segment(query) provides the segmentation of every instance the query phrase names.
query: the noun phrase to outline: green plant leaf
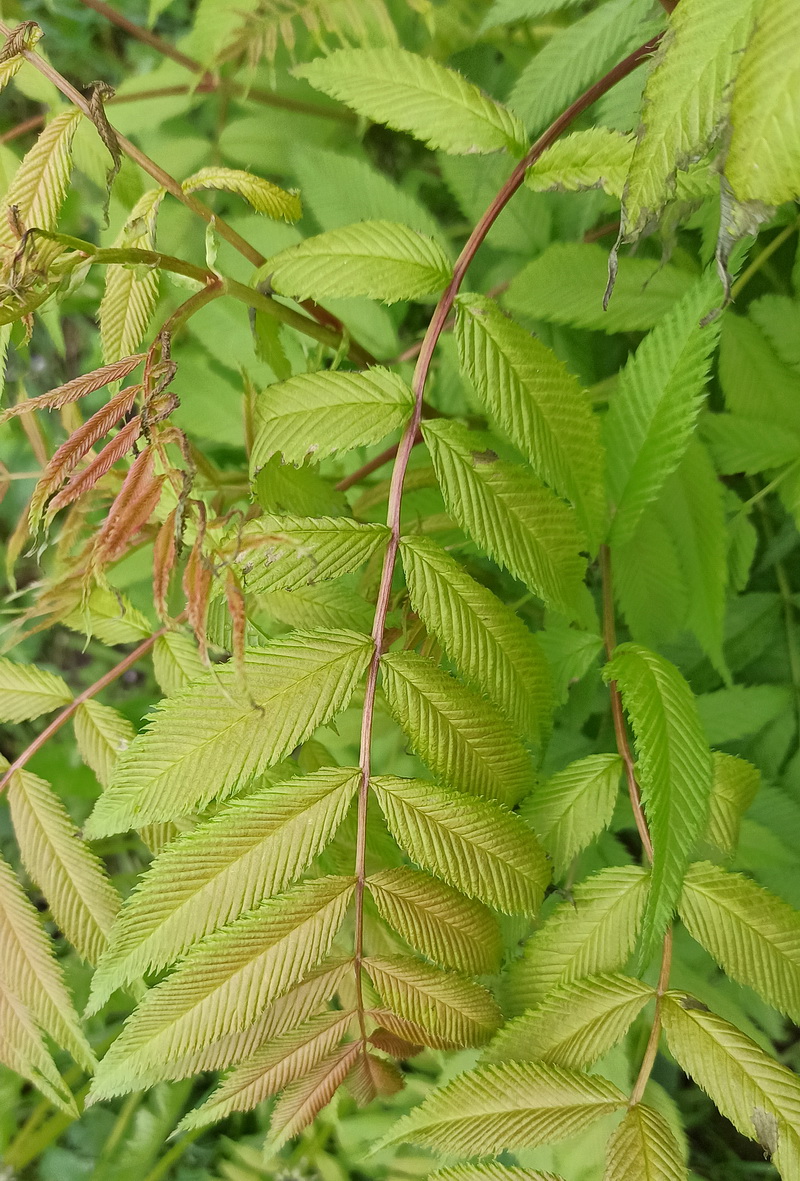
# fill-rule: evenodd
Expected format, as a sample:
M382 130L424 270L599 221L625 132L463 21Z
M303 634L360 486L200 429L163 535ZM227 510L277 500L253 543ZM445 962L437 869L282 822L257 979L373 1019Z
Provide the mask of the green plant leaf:
M416 950L443 968L450 968L477 976L494 974L499 968L502 948L499 929L495 917L479 902L467 899L457 891L422 872L404 866L382 870L368 877L366 885L382 918Z
M532 786L534 774L529 755L507 722L490 704L424 657L412 652L385 653L381 660L381 682L389 710L407 735L412 746L435 774L451 787L509 805L515 804Z
M592 412L591 403L578 382L552 352L514 322L509 320L493 301L477 295L459 295L456 307L456 335L462 367L495 419L538 474L553 490L574 504L583 531L596 542L604 522L606 511L603 483L603 457L598 420Z
M632 1107L612 1135L608 1143L604 1181L689 1181L685 1158L680 1145L671 1127L663 1115L640 1102Z
M713 754L713 779L710 800L708 823L704 838L728 856L733 856L738 844L741 819L756 796L760 781L760 773L756 767L744 760L716 750Z
M280 452L285 462L301 463L309 459L316 462L329 455L376 442L404 424L412 412L414 401L413 393L401 378L386 369L376 367L362 372L326 371L299 375L269 386L259 395L256 404L256 433L251 460L252 470L257 471L276 453Z
M603 296L608 276L608 252L596 244L570 243L554 243L520 271L511 282L504 301L513 312L555 323L613 333L649 330L659 323L677 301L683 297L693 284L693 275L670 265L660 266L654 259L620 258L613 298L605 311L603 307Z
M761 1142L783 1178L795 1177L800 1166L800 1082L794 1073L771 1058L742 1032L686 994L672 992L665 995L662 1007L662 1021L670 1051L680 1066L711 1098L720 1111L744 1136Z
M579 553L585 546L574 511L540 483L527 467L500 460L488 444L492 440L453 421L438 420L425 423L423 432L449 512L488 554L525 582L548 605L574 619L585 619L590 608L583 578L586 563Z
M672 916L693 847L707 824L713 770L712 761L691 690L675 666L664 658L637 644L622 644L604 671L605 680L616 683L633 728L638 761L637 773L653 845L652 883L644 923L640 961L643 965L650 959Z
M486 153L505 149L520 155L525 148L525 131L518 118L456 72L431 59L403 50L350 50L344 49L294 69L295 74L306 79L314 87L343 102L371 120L411 134L428 145L454 154Z
M222 190L240 195L257 211L273 218L293 222L302 216L302 207L299 195L294 191L286 191L266 180L249 172L214 165L202 168L182 182L183 192L190 193L202 190Z
M440 787L425 781L381 776L372 779L371 784L391 832L413 861L468 896L509 913L530 913L538 909L550 876L546 860L534 835L520 819L494 802Z
M45 781L27 771L17 771L6 788L12 821L23 862L30 876L43 892L54 920L83 958L92 964L96 963L105 946L120 900L100 861L82 840L62 801Z
M689 866L679 904L679 914L688 931L714 958L731 978L754 989L778 1010L794 1019L800 1012L800 914L786 903L741 874L735 874L705 861Z
M566 871L575 855L584 848L610 823L616 802L623 766L620 757L614 754L597 754L574 762L536 788L523 803L520 813L536 832L553 862L555 876L559 877Z
M105 705L90 697L79 706L73 720L77 744L82 757L94 772L102 786L107 787L110 782L113 769L120 754L129 746L135 735L134 728L128 719L117 710Z
M449 1042L463 1046L484 1045L495 1032L501 1020L500 1012L490 993L480 985L461 974L442 971L432 965L407 957L372 957L365 960L363 966L386 1006L400 1017L409 1020Z
M96 1064L94 1055L86 1039L65 984L61 966L55 957L52 944L42 926L38 915L6 860L0 856L0 951L2 955L2 980L35 1021L56 1043L68 1051L79 1066L90 1073Z
M313 518L265 514L247 525L233 540L234 556L246 589L249 593L262 593L284 590L292 591L304 586L339 577L364 565L388 541L389 531L385 525L358 522L346 517L327 517Z
M391 1130L385 1143L409 1142L422 1144L437 1151L465 1155L482 1155L560 1141L582 1130L599 1118L625 1105L627 1099L614 1084L603 1078L544 1064L511 1062L467 1071L436 1091Z
M646 338L622 372L604 424L604 436L608 454L609 491L615 510L611 531L612 544L620 545L631 538L646 506L656 499L667 477L674 472L686 450L703 401L711 356L718 340L718 322L701 326L701 321L717 297L718 279L702 279Z
M104 293L99 310L99 315L104 361L110 363L135 352L144 337L157 302L159 290L159 272L154 268L132 265L113 264L107 268ZM156 243L156 220L166 190L158 187L144 193L132 210L115 244L118 248L154 250Z
M430 632L435 635L464 678L475 688L483 691L514 724L519 734L540 743L549 731L553 700L548 664L536 638L509 608L490 591L471 578L463 568L430 538L411 536L400 539L400 551L412 606Z
M80 111L70 108L60 112L47 124L23 159L13 178L3 199L5 210L16 206L18 222L26 229L36 228L48 231L55 230L60 209L67 193L72 167L72 143L82 116ZM4 216L0 221L0 244L16 248L18 241L11 228L8 218Z
M298 587L292 590L270 592L259 599L259 607L271 618L291 627L304 628L331 628L344 627L351 630L367 632L371 629L375 608L349 587L338 582L321 582Z
M285 757L295 746L346 706L370 658L372 645L368 638L351 632L294 632L244 656L245 691L239 686L235 667L217 667L176 696L168 698L117 763L111 787L98 802L84 830L95 837L135 826L174 818L216 798L224 798Z
M276 292L299 299L356 296L365 296L390 303L400 300L414 300L434 295L448 284L451 273L450 262L438 242L402 224L377 220L338 228L308 239L277 254L269 261L271 285Z
M520 1167L509 1167L489 1162L482 1164L471 1164L459 1165L429 1173L429 1181L562 1181L553 1174ZM553 0L545 0L549 4Z
M537 1007L507 1023L485 1050L482 1060L487 1063L539 1060L563 1067L578 1069L590 1066L621 1040L634 1020L655 994L649 986L638 980L618 974L591 975L553 988Z
M621 197L634 147L634 137L603 127L595 127L563 137L546 150L526 173L525 183L535 191L578 191L594 188L601 188L610 195Z
M644 912L650 883L648 873L635 865L603 869L573 888L572 897L559 903L542 925L526 943L522 957L511 964L504 989L508 1011L515 1016L541 1003L550 991L559 985L593 974L616 971L624 966L634 947Z
M670 17L670 24L645 87L643 113L644 126L635 149L624 198L621 235L624 240L635 240L657 217L674 192L676 172L704 155L718 132L730 101L731 82L739 65L756 7L754 0L690 0L683 8L677 7Z
M196 642L188 636L178 631L169 631L157 639L153 648L153 666L156 679L165 695L170 696L181 691L206 672L199 655Z
M48 671L32 665L24 665L0 656L0 718L7 723L17 723L36 718L71 702L73 698L72 692L62 678Z
M135 980L144 973L164 968L198 940L283 889L302 874L333 836L346 814L359 782L358 768L326 768L278 785L269 784L231 802L210 819L174 840L153 862L134 893L127 900L112 931L110 945L93 978L89 1010L95 1012L116 989Z
M70 1090L60 1075L57 1067L46 1047L40 1032L22 1004L9 987L4 977L0 977L0 1063L32 1082L53 1106L66 1114L70 1120L77 1119L79 1114Z
M338 1088L342 1084L363 1051L358 1042L344 1045L322 1060L315 1069L305 1078L290 1084L273 1109L270 1125L269 1152L274 1152L287 1141L305 1128L331 1100Z
M355 888L354 878L326 877L300 883L287 894L270 899L195 945L172 974L149 990L100 1064L89 1095L90 1102L139 1089L138 1074L158 1067L167 1078L169 1063L253 1022L271 1001L286 993L327 955L344 918Z

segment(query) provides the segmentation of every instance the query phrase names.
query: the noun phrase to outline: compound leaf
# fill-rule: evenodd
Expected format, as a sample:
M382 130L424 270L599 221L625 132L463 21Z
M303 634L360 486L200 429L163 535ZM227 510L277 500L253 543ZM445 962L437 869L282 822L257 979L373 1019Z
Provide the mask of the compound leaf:
M577 853L591 842L610 822L617 799L619 782L623 767L620 757L614 754L596 754L574 762L541 785L524 801L520 813L536 832L553 861L555 877L564 873Z

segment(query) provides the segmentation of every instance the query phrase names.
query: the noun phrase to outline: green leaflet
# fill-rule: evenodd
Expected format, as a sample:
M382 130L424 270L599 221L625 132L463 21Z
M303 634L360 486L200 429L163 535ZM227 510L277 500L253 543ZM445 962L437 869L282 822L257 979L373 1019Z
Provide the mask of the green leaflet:
M439 243L402 224L378 220L366 221L332 230L308 239L277 254L269 261L271 285L277 293L301 299L309 297L317 299L351 296L365 296L390 303L400 300L415 300L436 294L449 283L451 272L450 262Z
M495 917L479 902L467 899L457 891L422 872L404 866L380 871L368 877L366 884L381 917L415 949L441 967L454 969L477 976L494 974L499 969L502 947L499 928Z
M134 352L144 338L158 298L159 290L159 272L153 268L130 265L112 264L106 270L104 295L100 304L99 314L104 362L110 363ZM156 187L145 192L135 205L115 243L120 248L154 250L156 243L156 224L159 211L165 192L164 188Z
M370 630L374 615L374 607L354 591L339 582L313 583L290 590L270 592L259 599L256 617L262 609L267 616L291 627L306 628L318 627L334 629L340 627L366 632Z
M467 1071L436 1091L391 1130L387 1143L410 1141L444 1152L466 1156L481 1155L559 1141L587 1127L597 1119L625 1105L627 1098L609 1080L544 1064L511 1062Z
M634 241L657 217L674 192L676 172L706 153L716 135L730 101L730 83L738 66L756 7L756 0L691 0L682 7L678 6L670 18L670 26L645 87L643 113L644 129L635 149L624 197L621 240Z
M237 682L236 670L230 665L215 668L175 697L167 699L117 763L110 789L100 798L84 830L94 837L173 817L202 806L213 798L224 798L282 759L319 726L345 708L371 656L371 640L354 632L295 632L245 654L244 671L247 689L244 693Z
M540 743L549 731L552 696L549 667L535 637L503 602L469 576L463 568L431 539L411 535L400 540L400 551L412 606L429 631L433 633L465 679L475 688L484 691L489 698L514 724L520 735Z
M86 601L78 604L61 622L67 627L86 636L92 636L109 645L138 642L152 634L152 628L145 616L132 605L125 595L117 590L97 585L93 588Z
M603 458L598 420L593 413L591 403L580 385L554 353L505 316L493 301L477 295L460 295L456 307L456 334L462 368L498 423L542 479L575 506L582 530L596 543L603 527L606 511L603 483Z
M638 761L637 773L653 845L652 885L645 914L640 963L647 964L671 919L694 844L706 827L712 782L712 761L691 689L672 663L638 644L622 644L604 671L605 680L616 682L633 728Z
M760 327L749 319L728 312L724 317L720 339L719 376L727 408L735 414L756 418L763 422L778 424L794 435L800 435L800 374L783 363L778 357Z
M272 218L294 222L302 216L302 205L297 192L284 190L264 179L249 172L217 166L209 166L201 169L182 182L183 191L189 193L210 189L223 190L241 195L256 210Z
M623 767L620 757L615 754L597 754L574 762L536 788L523 804L520 813L536 832L553 861L555 877L559 877L566 871L575 855L592 841L610 822L618 795L619 782Z
M2 978L9 990L24 1006L39 1028L47 1032L54 1041L69 1052L79 1066L90 1073L95 1065L94 1055L80 1027L79 1019L65 984L61 967L55 957L52 943L45 933L38 915L6 860L0 856L0 953L2 957Z
M276 516L265 514L249 524L232 539L236 563L247 591L256 594L284 590L291 591L310 584L337 578L364 565L375 552L384 546L389 536L388 527L378 524L363 524L346 517L320 517Z
M601 188L610 195L621 197L634 148L635 137L601 127L595 127L563 137L546 150L526 173L525 183L535 191L576 191L593 188Z
M400 377L386 369L376 367L362 372L326 371L298 375L269 386L259 395L256 404L256 434L251 457L251 468L255 473L278 451L286 462L301 463L309 459L316 462L334 453L377 442L392 431L404 425L411 413L414 403L413 393Z
M232 1070L203 1104L184 1117L179 1126L182 1131L200 1127L219 1120L234 1111L248 1111L262 1101L283 1090L285 1086L306 1075L336 1048L355 1016L352 1011L335 1010L317 1016L263 1046L252 1056Z
M652 259L620 258L613 298L604 312L603 296L608 276L608 254L604 248L596 244L554 243L520 271L511 282L504 301L512 311L537 319L610 333L649 330L659 323L672 307L694 284L694 276L669 265L660 266Z
M165 695L170 696L180 691L206 672L198 653L196 642L181 632L171 631L159 637L153 648L153 662L154 672L159 685Z
M718 279L703 278L645 339L622 372L604 426L610 496L615 510L611 531L612 544L622 544L631 537L646 506L656 499L667 477L676 469L688 445L703 400L711 356L718 340L718 323L701 326L701 321L717 297Z
M492 28L522 20L546 16L551 13L576 7L581 0L495 0L480 27L479 32L483 33ZM444 1174L436 1174L437 1179Z
M528 585L548 605L574 619L586 620L591 608L583 581L585 561L579 552L586 547L574 511L537 480L529 468L500 460L489 445L490 437L470 431L455 421L438 420L424 423L423 433L450 514L491 556Z
M204 936L282 890L302 874L335 833L344 818L359 784L358 768L326 768L275 786L271 784L230 802L212 818L176 839L154 860L134 893L128 898L114 926L109 947L94 976L88 1011L95 1012L116 989L137 979L142 973L162 969Z
M457 790L512 805L530 790L534 774L529 755L507 722L490 704L424 657L409 651L384 654L381 660L381 683L391 713L408 737L412 746L438 777Z
M428 1181L561 1181L555 1175L525 1168L505 1166L491 1162L487 1163L459 1165L429 1174ZM549 5L553 0L545 0Z
M753 765L744 760L716 750L713 754L713 777L707 828L704 837L729 857L734 855L738 844L741 819L755 798L760 782L760 773Z
M604 1181L675 1181L689 1181L684 1153L671 1127L663 1115L640 1102L632 1107L612 1135L608 1143Z
M494 1062L541 1060L556 1065L575 1069L590 1066L621 1040L632 1023L655 993L650 987L638 980L618 974L590 976L560 985L553 989L537 1007L507 1023L483 1053L483 1062Z
M649 874L637 866L608 867L575 886L570 898L559 903L544 923L526 943L522 957L511 964L504 989L507 1010L515 1016L540 1003L557 985L596 973L616 971L624 966L635 944L645 907L649 885Z
M4 209L16 207L20 224L27 228L35 227L50 231L55 229L60 209L67 193L72 167L72 144L82 113L70 108L60 112L48 123L24 158L15 174L3 199ZM0 221L0 244L16 248L18 242L5 215Z
M258 473L253 483L253 494L255 499L267 513L290 513L311 517L347 515L348 509L344 494L338 491L312 465L298 468L291 464L285 464L277 453Z
M730 108L731 135L725 162L725 174L737 199L741 201L757 201L772 205L795 199L800 191L800 153L797 146L800 133L800 113L796 98L800 84L800 13L791 0L772 0L757 7L753 32L740 63Z
M679 993L666 993L662 1009L662 1021L670 1051L684 1071L702 1087L722 1113L746 1137L759 1141L771 1155L774 1164L786 1181L797 1176L800 1168L800 1082L795 1074L775 1061L739 1030L689 997Z
M139 1074L158 1068L161 1078L169 1077L169 1063L253 1022L271 1001L286 993L327 955L351 900L355 886L353 878L329 877L303 882L284 895L264 901L258 907L196 944L171 975L149 990L101 1063L90 1091L90 1102L140 1088Z
M119 756L128 746L134 737L135 731L129 720L117 710L104 705L92 697L80 705L73 722L77 744L82 757L94 772L103 787L109 786L113 769Z
M501 1014L491 994L481 986L464 975L443 971L421 961L399 956L381 958L372 956L364 961L364 969L387 1007L393 1012L456 1045L471 1046L485 1044L495 1032L501 1020Z
M32 1082L53 1106L66 1114L70 1120L78 1118L79 1113L70 1090L60 1075L57 1067L46 1047L41 1034L23 1005L10 989L4 977L0 977L0 1063Z
M679 905L680 917L692 936L713 956L731 978L754 989L776 1008L795 1020L800 1011L800 915L786 903L741 874L734 874L705 861L691 866L686 875Z
M689 596L686 575L680 563L673 533L663 518L657 502L646 507L630 540L615 547L612 555L615 598L628 626L632 638L653 647L672 640L685 625L689 606Z
M750 684L746 685L735 685L698 696L697 707L704 730L710 742L719 745L735 742L757 733L778 717L790 705L788 686Z
M119 898L100 860L82 839L63 803L46 781L27 771L15 772L7 788L8 799L14 831L24 865L31 878L41 889L54 920L82 957L92 964L96 963L105 946L119 903Z
M766 469L781 467L800 458L800 436L781 423L762 419L752 415L722 413L704 415L699 427L720 474L756 474Z
M0 719L7 723L17 723L36 718L72 701L73 694L61 677L32 665L24 665L0 656Z
M650 15L651 7L647 0L610 0L567 28L555 34L541 50L533 56L516 81L510 96L510 105L522 117L529 132L535 134L545 128L582 90L638 44L646 40L649 30L642 23Z
M525 147L525 130L517 117L454 71L428 58L402 50L352 50L344 49L296 68L294 73L308 80L311 85L340 100L371 120L411 134L431 147L457 154L487 153L505 149L520 155Z
M425 781L381 776L372 779L371 784L392 834L413 861L468 896L509 913L531 913L538 909L550 876L545 857L534 835L518 817L493 802L439 787Z

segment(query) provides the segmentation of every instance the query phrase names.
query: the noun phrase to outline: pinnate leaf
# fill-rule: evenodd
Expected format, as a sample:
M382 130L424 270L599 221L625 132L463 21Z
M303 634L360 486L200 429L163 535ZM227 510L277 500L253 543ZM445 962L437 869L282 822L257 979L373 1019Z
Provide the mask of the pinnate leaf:
M599 974L567 982L555 987L537 1007L510 1021L493 1040L484 1053L483 1062L542 1060L556 1065L575 1069L590 1066L621 1040L634 1020L654 995L652 988L637 979L619 974Z
M311 297L316 299L365 296L391 303L401 300L415 300L436 294L449 282L451 271L449 260L438 242L402 224L377 220L338 228L305 240L284 250L270 260L270 282L277 293L300 299Z
M61 677L34 665L24 665L0 656L0 719L7 723L17 723L36 718L72 701L73 694Z
M796 1020L800 1014L800 914L782 900L741 874L733 873L707 862L691 865L686 875L679 905L679 914L688 931L721 965L729 977L752 988L778 1010Z
M528 1148L565 1139L587 1127L597 1119L625 1105L627 1099L617 1087L606 1079L539 1063L510 1063L482 1067L462 1074L435 1092L393 1128L387 1139L388 1143L410 1142L424 1145L438 1151L463 1155L484 1155L522 1147Z
M423 432L449 512L486 552L524 582L551 607L573 618L586 619L588 595L583 580L585 561L579 552L586 547L574 511L539 482L529 468L500 460L490 445L491 440L453 421L437 420L425 424Z
M597 754L574 762L536 788L523 804L520 814L531 824L553 861L555 876L563 874L576 854L590 843L610 822L617 799L622 762L617 754Z
M639 1102L632 1107L612 1135L608 1143L604 1181L687 1181L688 1175L685 1158L679 1143L667 1120L657 1111Z
M331 838L342 821L358 786L358 768L324 768L278 785L269 784L231 802L209 820L174 840L154 861L124 905L112 932L110 946L93 978L90 1011L95 1011L115 989L138 978L142 973L163 968L202 937L282 890L301 875Z
M549 879L549 871L544 853L534 835L519 817L493 802L437 786L425 781L383 776L372 779L371 783L392 834L413 861L466 895L508 913L532 913L537 910Z
M359 523L347 517L326 517L314 518L265 514L249 523L234 541L236 555L235 561L247 591L253 593L296 590L301 587L337 578L364 565L388 540L389 532L386 526L374 523Z
M647 963L671 918L694 845L707 823L712 782L713 765L692 692L677 668L664 658L640 645L630 643L621 645L604 671L605 680L616 682L633 728L638 761L637 772L654 849L651 887L642 936L641 963Z
M259 396L256 403L256 433L251 460L252 470L257 471L276 453L280 452L285 462L301 463L308 459L318 461L329 455L376 442L405 423L413 408L414 402L412 391L400 377L386 369L377 366L363 372L325 371L298 375L267 387Z
M597 973L616 971L624 966L634 947L644 911L649 887L649 875L638 866L622 866L603 869L574 887L572 897L560 902L542 925L527 942L522 957L511 964L505 986L505 997L509 1013L518 1014L537 1005L558 985Z
M243 668L247 689L242 689L235 669L229 665L213 669L176 696L168 699L118 761L110 789L101 797L85 828L93 837L176 817L217 797L224 798L285 757L295 746L346 706L370 658L372 646L368 638L351 632L293 632L292 634L246 654Z
M329 95L342 101L362 115L400 131L406 131L432 148L456 154L486 153L506 149L520 155L525 145L525 131L518 118L456 72L431 59L399 49L371 50L350 50L344 49L296 68L295 73Z
M533 783L533 768L527 752L507 722L490 704L426 658L412 652L385 653L381 661L382 687L391 713L407 735L411 744L436 775L453 788L510 805L515 804Z
M433 966L411 958L396 956L389 958L370 957L364 961L364 969L388 1008L399 1016L419 1025L449 1042L463 1046L481 1045L489 1040L500 1024L500 1012L489 992L466 976L452 972L444 972Z
M194 946L172 974L148 992L101 1063L89 1094L92 1101L139 1089L139 1074L158 1069L162 1078L169 1076L169 1063L250 1025L271 1002L287 992L328 954L354 892L355 882L352 878L326 877L300 883L287 894L270 899Z
M475 976L492 974L499 969L502 948L499 929L495 918L481 903L466 898L460 893L425 873L404 866L379 871L368 878L366 884L381 917L415 949L441 967L455 969Z
M430 632L434 634L463 677L475 688L482 691L514 724L520 736L541 742L548 732L553 701L548 664L534 636L510 609L490 591L477 582L451 557L430 538L410 536L400 540L400 551L412 606Z

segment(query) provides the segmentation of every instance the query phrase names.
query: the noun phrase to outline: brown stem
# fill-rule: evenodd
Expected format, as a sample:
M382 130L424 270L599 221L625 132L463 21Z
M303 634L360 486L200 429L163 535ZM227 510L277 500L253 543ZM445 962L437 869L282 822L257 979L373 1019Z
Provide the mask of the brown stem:
M174 46L149 30L134 23L122 14L101 0L82 0L83 4L92 9L120 28L138 40L150 46L160 53L195 73L203 73L201 65L193 59L185 55Z
M6 143L44 125L45 119L44 114L30 117L0 135L0 143Z
M624 763L630 799L641 843L649 861L653 860L653 847L642 806L640 789L636 777L635 762L628 738L622 700L615 681L608 683L617 750ZM616 635L610 551L605 544L600 551L600 560L603 594L603 639L607 658L611 660L616 644Z
M637 1078L630 1096L629 1107L635 1106L642 1098L657 1056L661 1033L662 1019L661 1020L662 999L669 986L673 946L673 930L669 927L664 937L661 966L656 993L656 1004L653 1022Z
M522 184L527 170L577 117L650 55L661 39L657 36L625 58L567 108L536 141L515 168L471 233L454 266L452 278L438 302L423 339L413 379L414 407L398 448L390 484L387 524L390 530L377 597L372 632L374 648L367 675L362 716L360 755L361 780L359 789L355 868L356 879L354 953L357 999L363 1034L363 1008L361 977L363 946L364 898L366 880L367 819L371 768L371 749L375 702L381 657L386 639L386 622L391 599L391 589L401 533L400 521L403 489L408 463L420 429L425 389L434 351L470 264L496 219Z
M181 184L115 129L111 128L121 151L146 172L162 187L209 225L213 224L215 231L254 266L259 267L266 261L263 255L244 239L226 222L215 214L192 194L184 192ZM89 103L59 72L34 51L24 50L22 56L47 78L89 119L94 122L93 113ZM305 305L313 316L326 326L337 325L338 345L344 337L345 333L343 325L328 312L318 308L311 300ZM350 355L357 357L356 364L372 364L374 360L369 352L353 343ZM7 38L13 30L0 20L0 32Z
M0 793L4 790L15 773L23 769L29 761L45 744L76 712L83 703L97 694L122 675L152 648L158 638L166 633L171 628L163 627L144 640L130 653L94 683L84 690L50 722L47 726L11 764L0 780Z

